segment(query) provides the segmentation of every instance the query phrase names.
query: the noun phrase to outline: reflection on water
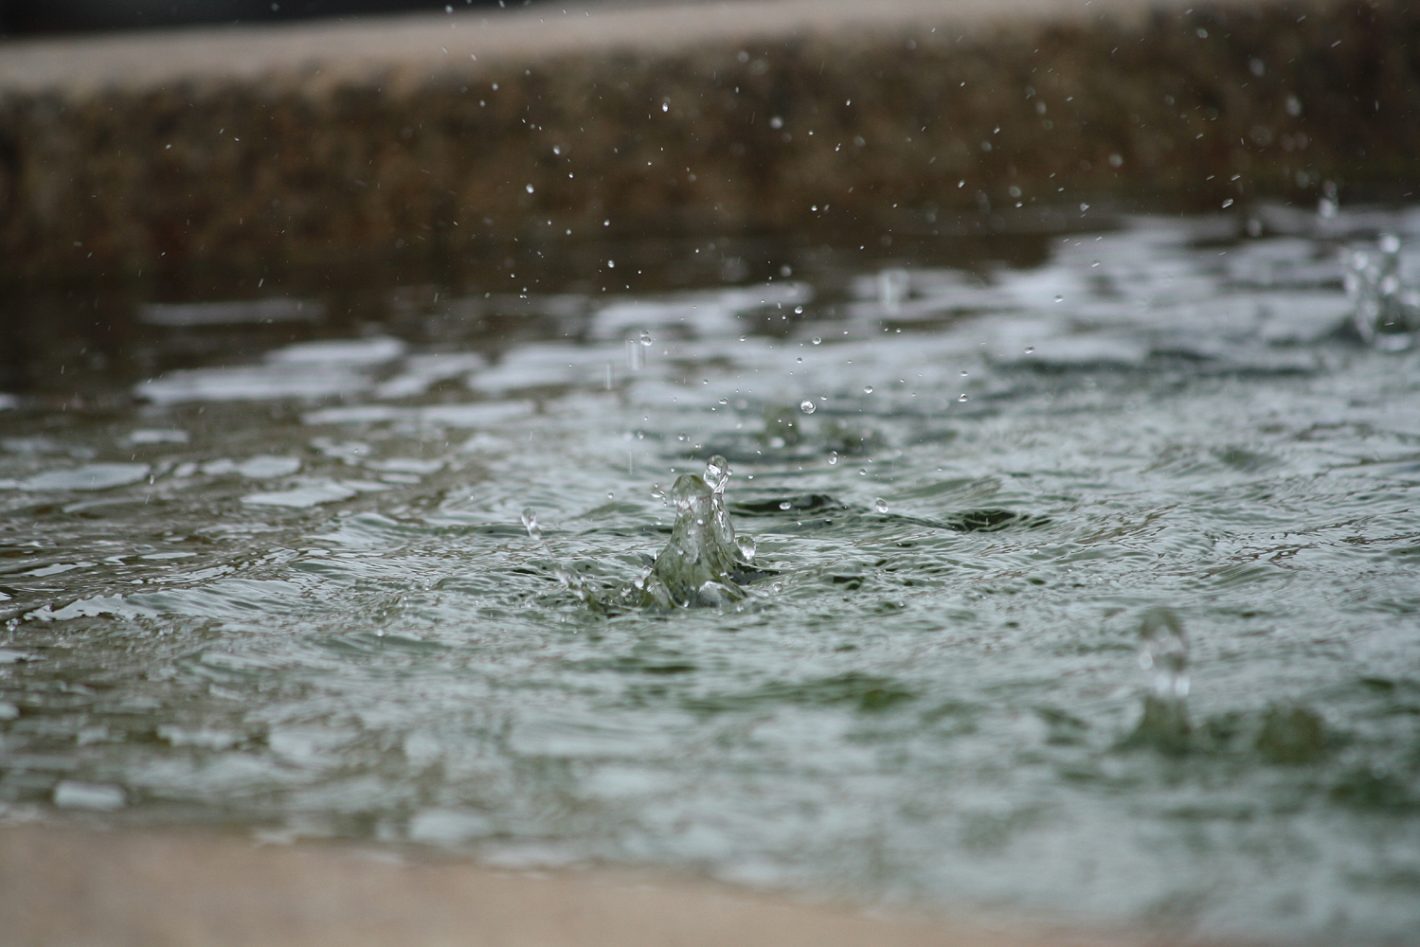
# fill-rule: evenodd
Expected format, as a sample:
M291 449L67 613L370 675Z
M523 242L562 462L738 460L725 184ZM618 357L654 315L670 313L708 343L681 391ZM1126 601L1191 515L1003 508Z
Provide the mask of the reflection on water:
M1404 938L1420 919L1420 736L1420 351L1348 338L1359 334L1353 253L1392 253L1403 276L1420 241L1415 212L1337 213L1319 237L1310 221L1275 208L1254 221L1135 219L1098 232L843 247L746 243L616 248L616 277L576 256L432 281L288 286L273 294L222 286L214 302L35 297L6 327L0 386L0 805L12 816L76 809L114 823L231 822L269 839L339 837L446 848L511 865L594 860L660 865L850 896L1129 920L1177 931Z

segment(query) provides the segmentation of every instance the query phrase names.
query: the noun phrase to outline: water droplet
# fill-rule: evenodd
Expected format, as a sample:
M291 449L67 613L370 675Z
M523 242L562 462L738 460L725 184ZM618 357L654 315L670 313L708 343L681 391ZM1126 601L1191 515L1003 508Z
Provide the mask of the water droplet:
M745 562L753 562L757 552L757 544L754 538L746 535L738 535L736 538L736 546L741 556Z
M614 259L608 259L606 264L608 269L614 269L616 265Z
M702 475L703 481L716 493L723 493L731 474L731 469L728 460L722 455L712 455Z
M800 403L800 410L805 414L812 414L816 411L816 406L813 401L806 399Z
M778 506L781 511L789 511L792 507L792 503L787 500L779 502Z
M874 391L874 387L871 385L866 385L863 389L864 395L871 395Z
M530 183L525 185L525 192L531 195L535 192L534 185Z
M963 392L959 396L957 400L960 403L966 403L969 399L967 394Z
M668 113L670 106L668 98L661 103L661 111L664 113Z
M535 540L540 540L542 537L542 531L535 512L530 508L522 510L521 517L521 521L529 537Z
M839 462L839 454L835 451L830 451L826 462L831 466L836 466Z
M889 510L889 506L885 499L879 497L874 500L873 507L875 511L881 514L886 514Z
M811 339L811 344L817 346L822 344L822 338L817 336L816 336Z
M639 344L645 347L649 347L653 345L654 339L649 331L642 331L638 337Z
M1138 661L1141 668L1151 673L1151 692L1157 698L1179 702L1189 693L1188 658L1188 643L1181 621L1171 609L1159 607L1148 610L1141 619Z
M1222 202L1221 206L1224 210L1234 205L1234 199L1228 198Z

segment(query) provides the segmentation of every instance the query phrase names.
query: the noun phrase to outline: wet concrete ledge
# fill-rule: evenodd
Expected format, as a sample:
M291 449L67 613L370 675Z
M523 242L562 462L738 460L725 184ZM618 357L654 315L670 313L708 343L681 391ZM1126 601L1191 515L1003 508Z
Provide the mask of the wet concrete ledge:
M940 918L870 915L848 908L807 904L718 885L606 872L511 873L446 861L400 861L337 845L266 847L221 834L101 831L70 826L0 825L0 910L6 947L243 947L298 947L399 945L479 947L729 947L1025 947L1050 944L1054 947L1203 944L1195 935L1174 937L1165 932L1090 932L1024 924L992 925Z
M1009 226L1013 216L1104 201L1118 207L1204 209L1268 198L1314 202L1328 181L1349 195L1406 196L1420 178L1420 5L1398 0L1104 0L1072 5L1039 0L772 0L764 3L559 7L301 26L235 28L0 44L0 282L215 267L265 271L402 254L441 259L476 253L498 241L584 240L619 235Z

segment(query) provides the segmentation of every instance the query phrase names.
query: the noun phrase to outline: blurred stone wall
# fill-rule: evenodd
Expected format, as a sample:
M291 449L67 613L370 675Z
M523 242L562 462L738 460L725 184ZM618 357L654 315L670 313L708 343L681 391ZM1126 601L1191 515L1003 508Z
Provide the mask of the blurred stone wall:
M895 20L890 1L872 28L816 24L810 4L801 22L716 30L667 44L636 40L636 11L617 14L629 35L481 57L450 55L448 31L431 23L428 43L443 55L366 58L334 27L329 46L311 33L313 57L257 71L199 67L151 79L108 73L84 57L109 55L110 44L44 47L73 57L75 79L37 79L22 58L40 53L23 42L0 46L0 282L93 273L109 276L190 266L287 268L396 253L429 256L475 253L501 241L593 239L603 230L648 235L820 228L918 231L953 220L1009 222L1011 214L1104 201L1117 208L1240 208L1261 197L1315 202L1322 189L1404 199L1420 179L1420 6L1399 0L1107 5L1099 13L1002 0L994 16L913 11ZM173 32L145 48L200 53L203 33ZM275 30L243 32L253 52L277 40ZM537 8L509 21L514 29L538 30Z

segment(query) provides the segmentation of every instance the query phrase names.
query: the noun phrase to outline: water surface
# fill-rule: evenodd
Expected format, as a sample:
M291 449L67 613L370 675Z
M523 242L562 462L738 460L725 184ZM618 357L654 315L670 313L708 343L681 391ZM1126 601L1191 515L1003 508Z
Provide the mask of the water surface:
M1356 212L1321 221L1275 208L1256 220L1127 218L1082 231L842 245L724 241L501 260L476 278L246 287L222 296L181 287L140 305L82 293L10 304L0 390L0 806L10 817L75 815L115 824L230 824L270 841L333 837L454 851L500 864L632 863L848 898L1291 940L1405 940L1420 920L1420 349L1385 351L1337 333L1353 307L1342 289L1347 247L1373 253L1383 232L1420 247L1415 211ZM715 453L729 458L728 511L765 572L724 608L593 610L568 585L611 590L633 580L668 542L675 513L663 495ZM1189 637L1188 733L1179 742L1137 733L1150 683L1136 655L1141 616L1170 607Z

